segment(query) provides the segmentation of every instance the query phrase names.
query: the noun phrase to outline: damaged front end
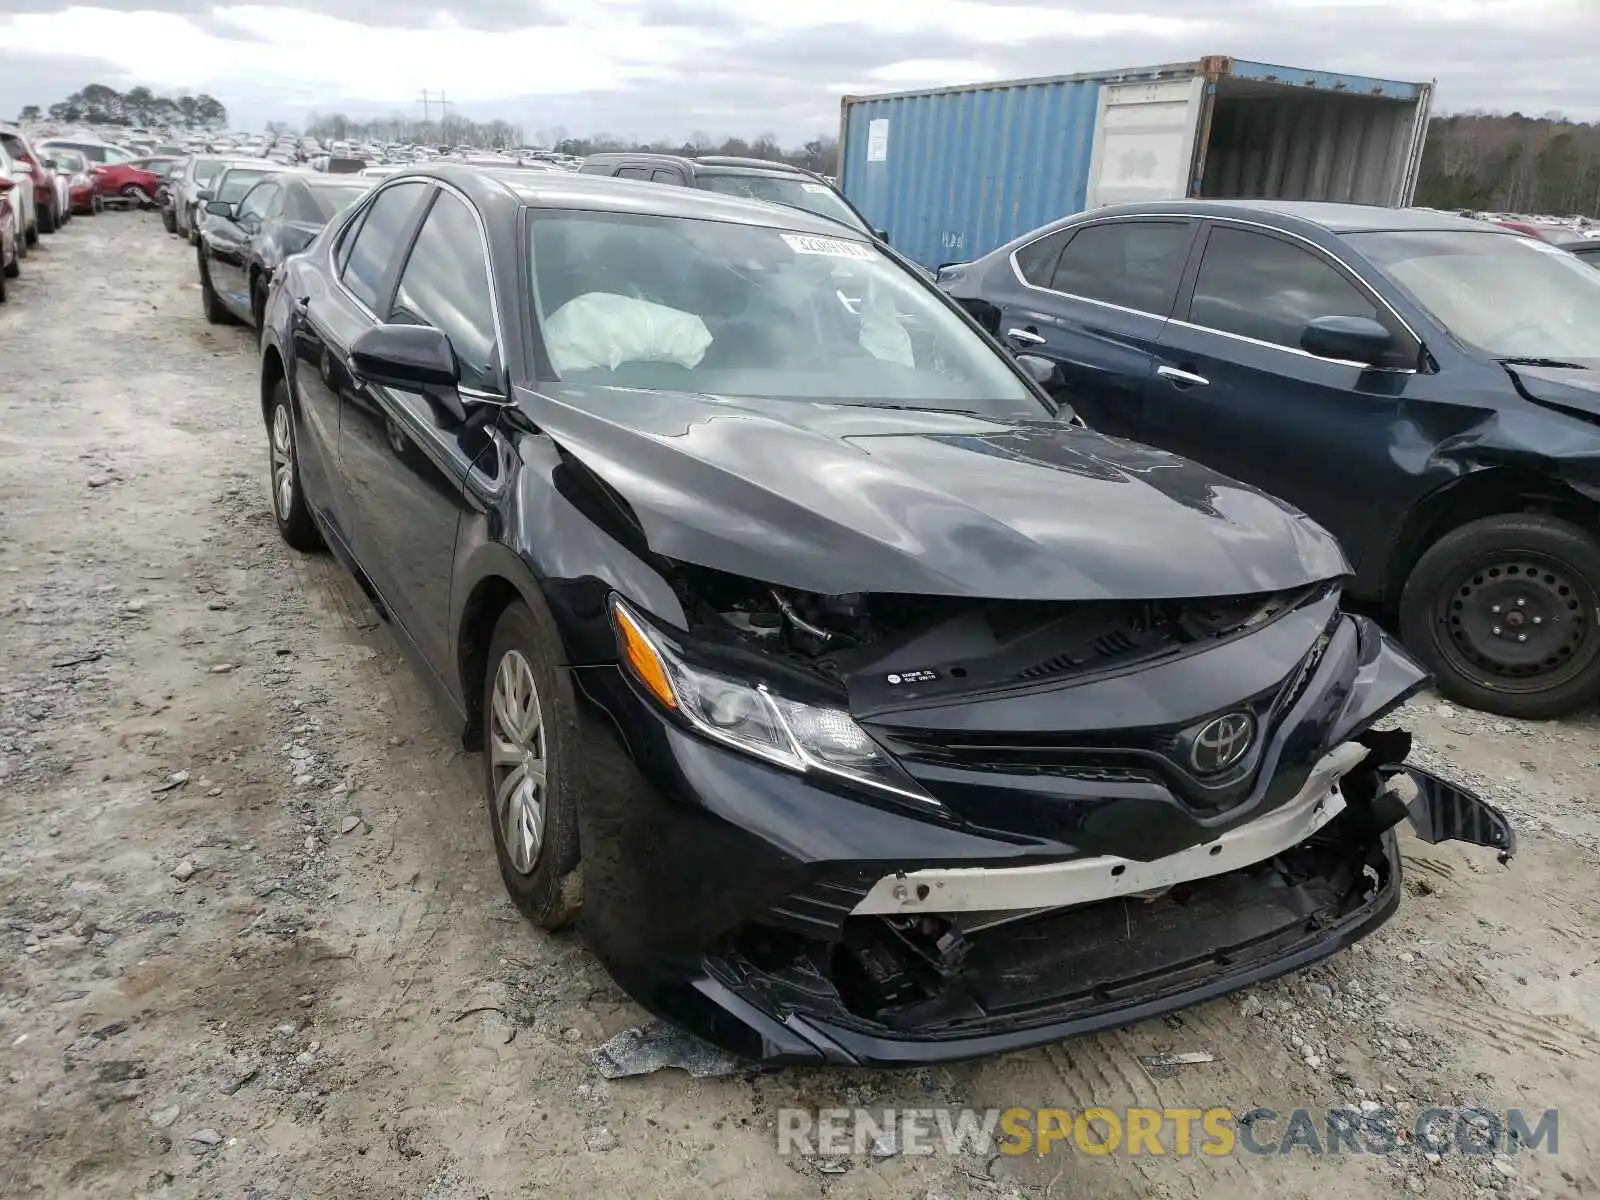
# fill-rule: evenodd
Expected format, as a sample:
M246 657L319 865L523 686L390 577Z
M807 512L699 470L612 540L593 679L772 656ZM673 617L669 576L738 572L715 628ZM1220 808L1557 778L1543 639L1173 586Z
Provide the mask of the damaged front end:
M596 813L618 855L592 865L591 939L616 976L650 1008L752 1059L894 1065L985 1055L1141 1019L1309 964L1366 935L1393 913L1401 892L1394 828L1406 820L1426 841L1465 840L1511 856L1514 835L1502 815L1465 791L1406 764L1410 735L1373 726L1426 682L1423 672L1370 621L1341 612L1333 582L1262 594L1183 601L999 601L876 595L816 596L681 564L671 575L687 628L672 629L614 596L620 668L585 673L586 688L625 733L638 774Z

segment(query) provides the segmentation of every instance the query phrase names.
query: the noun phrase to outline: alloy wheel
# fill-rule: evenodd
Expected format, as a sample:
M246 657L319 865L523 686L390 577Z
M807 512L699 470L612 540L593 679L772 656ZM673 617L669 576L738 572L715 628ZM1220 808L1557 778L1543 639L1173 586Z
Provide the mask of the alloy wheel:
M531 666L525 656L515 649L507 651L500 660L491 700L487 743L494 791L494 809L508 858L518 874L530 874L537 864L545 832L546 751L541 707Z
M271 444L274 498L280 520L287 522L291 519L295 491L293 443L289 412L286 406L280 404L274 409L271 434Z

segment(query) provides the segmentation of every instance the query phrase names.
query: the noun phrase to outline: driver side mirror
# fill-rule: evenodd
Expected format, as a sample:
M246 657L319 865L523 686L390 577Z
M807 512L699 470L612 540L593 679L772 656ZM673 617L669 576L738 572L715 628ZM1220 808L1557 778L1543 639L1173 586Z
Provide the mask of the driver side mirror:
M1305 326L1300 339L1300 348L1320 358L1345 360L1370 366L1382 360L1393 346L1393 339L1388 329L1371 318L1352 316L1324 316L1312 320Z
M230 219L234 217L234 205L227 201L213 199L205 201L204 210L207 214Z
M207 203L215 198L215 192L210 189L202 189L197 194L197 200L202 203Z
M433 326L405 324L380 324L364 330L351 344L351 369L354 374L367 381L399 390L422 394L437 402L458 422L466 421L466 412L458 390L459 366L448 336Z

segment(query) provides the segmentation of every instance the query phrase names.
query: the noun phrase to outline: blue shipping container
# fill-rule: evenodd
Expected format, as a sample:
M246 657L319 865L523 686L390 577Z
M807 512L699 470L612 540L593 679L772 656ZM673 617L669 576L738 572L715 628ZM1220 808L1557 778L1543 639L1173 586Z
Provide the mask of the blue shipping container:
M1414 191L1433 86L1210 57L1181 64L842 99L840 187L874 227L884 229L895 246L928 267L975 258L1034 228L1087 207L1137 200L1195 197L1316 199L1397 205L1409 203Z

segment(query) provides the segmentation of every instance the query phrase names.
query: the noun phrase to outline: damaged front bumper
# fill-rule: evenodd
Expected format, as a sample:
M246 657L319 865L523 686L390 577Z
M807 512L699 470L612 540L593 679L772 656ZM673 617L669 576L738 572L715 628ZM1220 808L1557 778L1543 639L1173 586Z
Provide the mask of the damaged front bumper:
M1305 637L1288 625L1193 659L1137 672L1140 695L1120 707L1140 731L1191 724L1217 706L1186 712L1177 696L1206 697L1193 672L1241 680L1258 703L1263 741L1245 779L1227 796L1198 802L1161 770L1142 771L1104 752L1108 731L1080 724L1087 713L1106 723L1108 690L1094 682L1030 695L1030 729L994 735L1009 699L957 706L968 734L929 736L927 712L878 713L870 729L946 810L929 813L787 773L701 740L659 716L615 666L573 671L585 707L585 925L590 941L618 981L647 1008L742 1056L768 1062L908 1065L989 1055L1143 1019L1308 965L1369 934L1398 906L1402 871L1393 829L1404 820L1426 841L1465 840L1512 855L1514 836L1503 815L1465 791L1404 763L1410 737L1371 725L1426 682L1419 668L1367 620L1311 613L1327 630L1308 659ZM1298 656L1274 652L1299 638ZM1117 745L1143 744L1125 728Z

